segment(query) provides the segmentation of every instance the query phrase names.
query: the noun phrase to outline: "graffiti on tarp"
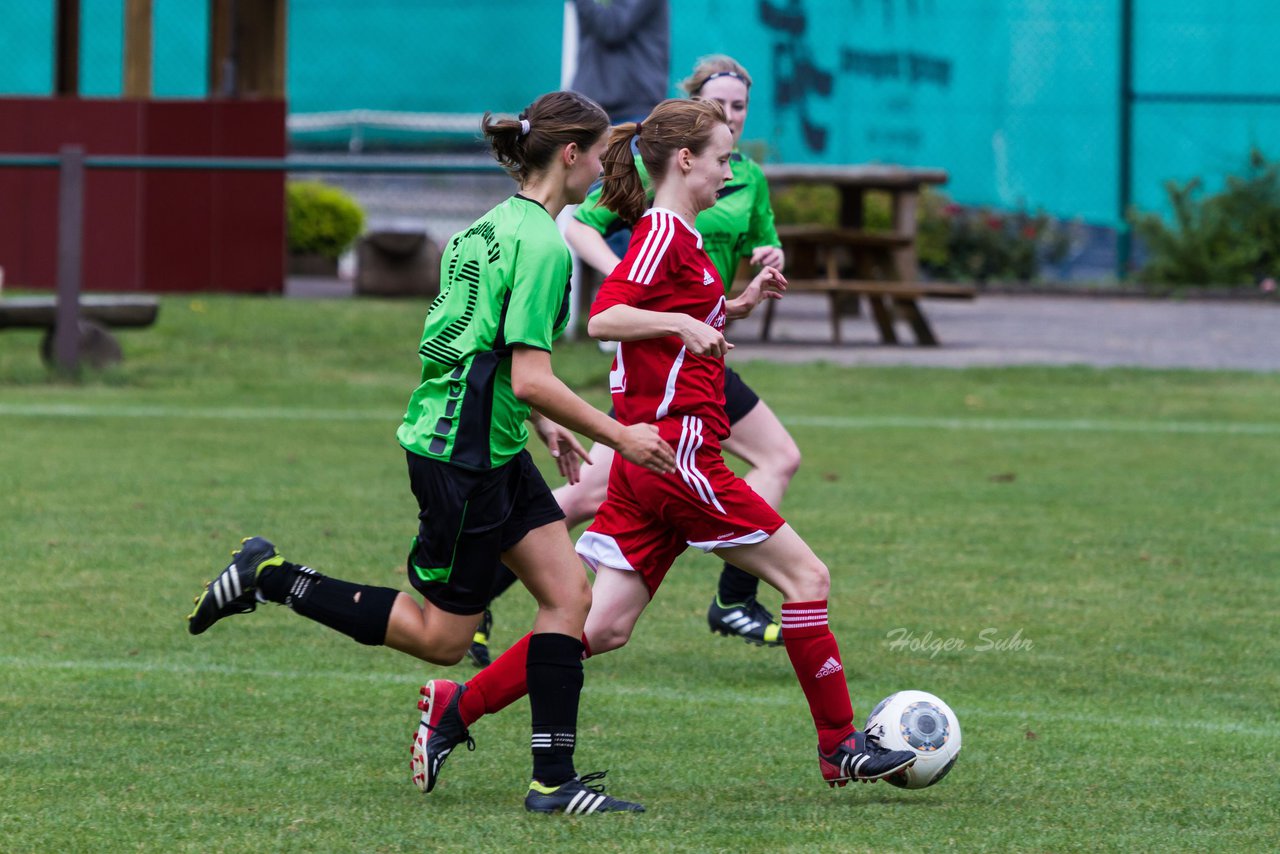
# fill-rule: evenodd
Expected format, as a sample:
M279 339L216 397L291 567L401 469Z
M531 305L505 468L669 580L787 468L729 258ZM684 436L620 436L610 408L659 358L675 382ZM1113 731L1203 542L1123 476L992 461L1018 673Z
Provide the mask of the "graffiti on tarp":
M840 71L877 80L898 80L913 84L933 84L945 89L951 83L952 62L948 59L930 56L910 51L896 51L874 52L843 45L840 50Z
M827 148L828 128L814 120L809 104L810 96L830 97L833 86L833 75L815 62L805 35L808 23L802 0L789 0L785 6L762 0L758 9L762 23L777 35L772 52L772 74L774 82L774 107L781 115L794 110L799 120L802 137L807 148L815 152L822 152Z
M795 116L804 146L813 153L823 153L829 145L830 126L821 120L821 99L831 99L838 76L865 79L877 83L898 83L909 87L932 86L947 90L953 78L953 60L913 50L871 50L850 44L837 46L835 71L829 70L815 56L807 37L809 20L804 0L759 1L759 20L773 36L772 67L774 86L773 105L778 116ZM871 120L865 130L866 142L897 147L918 148L924 141L920 127L904 126L901 120L914 111L910 96L898 89L875 108L881 117L899 116L898 124ZM893 28L897 21L931 15L935 12L933 0L880 0L884 28ZM851 17L859 20L870 14L867 0L849 0Z

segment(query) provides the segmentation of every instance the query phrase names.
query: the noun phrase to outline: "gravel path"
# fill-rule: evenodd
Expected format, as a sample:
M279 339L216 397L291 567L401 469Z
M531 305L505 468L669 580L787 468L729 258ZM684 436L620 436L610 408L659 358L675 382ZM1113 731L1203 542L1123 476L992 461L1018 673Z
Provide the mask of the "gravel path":
M820 359L842 364L913 365L953 367L1042 364L1280 371L1280 301L1195 301L1070 297L983 295L972 302L924 301L923 308L942 344L935 348L880 345L872 320L864 317L845 318L842 326L843 346L824 344L831 340L824 296L798 295L785 298L777 307L770 344L759 343L759 318L751 317L729 330L735 349L730 358L805 361ZM912 341L909 328L899 323L899 340Z

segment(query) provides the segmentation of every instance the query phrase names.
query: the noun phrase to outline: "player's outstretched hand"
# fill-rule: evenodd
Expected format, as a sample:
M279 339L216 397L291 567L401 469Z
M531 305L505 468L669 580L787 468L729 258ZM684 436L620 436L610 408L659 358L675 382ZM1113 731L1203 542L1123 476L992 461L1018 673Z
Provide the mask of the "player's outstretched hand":
M538 434L549 450L556 463L560 474L566 478L569 484L576 484L580 479L581 464L585 461L590 464L588 452L582 447L575 433L545 417L538 419L535 423Z
M675 471L675 455L670 445L660 437L658 430L653 424L636 424L623 427L623 435L617 450L626 460L660 473L670 473Z
M735 319L746 317L761 302L767 299L781 299L787 288L787 280L778 269L772 266L765 266L752 280L740 295L725 304L728 318Z
M750 263L756 266L770 266L781 270L784 266L785 257L782 248L773 246L758 246L751 252Z

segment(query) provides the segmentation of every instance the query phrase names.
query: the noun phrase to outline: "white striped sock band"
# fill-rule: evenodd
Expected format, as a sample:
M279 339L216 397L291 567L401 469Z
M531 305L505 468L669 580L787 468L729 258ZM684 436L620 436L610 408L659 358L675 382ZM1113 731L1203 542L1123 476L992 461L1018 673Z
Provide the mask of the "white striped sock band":
M815 608L794 608L783 604L781 611L781 624L783 630L823 626L828 625L828 611L827 607Z
M285 604L291 606L294 602L305 598L315 582L315 577L319 573L308 567L300 565L297 569L297 575L285 599Z
M573 751L576 745L576 737L574 731L553 733L541 732L534 732L531 737L531 746L534 751Z

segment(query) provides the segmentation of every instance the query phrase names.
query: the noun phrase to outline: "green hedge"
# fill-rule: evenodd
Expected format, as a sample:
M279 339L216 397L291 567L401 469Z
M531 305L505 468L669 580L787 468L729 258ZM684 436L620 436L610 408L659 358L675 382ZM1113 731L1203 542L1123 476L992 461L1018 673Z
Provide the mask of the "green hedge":
M288 248L292 254L315 254L336 258L352 244L364 228L364 212L357 202L344 191L317 181L291 181L286 183L286 208Z

